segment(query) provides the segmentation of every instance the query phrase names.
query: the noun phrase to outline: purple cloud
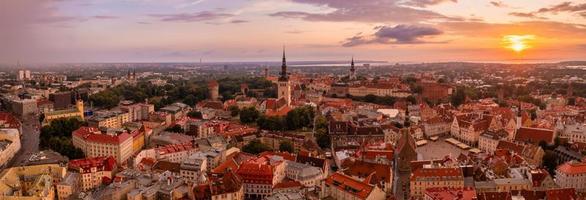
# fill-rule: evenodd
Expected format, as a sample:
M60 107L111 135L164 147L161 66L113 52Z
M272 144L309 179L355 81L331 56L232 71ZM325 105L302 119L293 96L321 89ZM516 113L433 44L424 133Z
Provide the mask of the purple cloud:
M286 11L273 13L269 16L289 18L297 18L309 21L347 21L370 22L413 22L430 20L435 19L448 19L450 18L438 13L426 10L412 8L407 6L400 5L397 0L371 0L367 1L345 0L290 0L294 2L314 5L316 6L333 8L334 11L327 13L313 13L298 11ZM418 0L409 2L413 3L417 2L421 5L432 2L441 1L439 0Z
M342 46L349 47L367 44L371 44L375 43L382 44L413 44L430 43L421 39L428 36L433 36L443 34L443 31L440 30L433 27L416 25L398 25L393 27L387 26L383 26L375 27L376 32L370 36L365 36L358 34L352 37L348 38L344 41Z
M97 15L92 17L95 19L117 19L120 17L116 16L102 15Z
M193 22L206 21L218 19L221 19L234 16L234 15L226 13L219 13L208 11L203 11L199 12L191 13L169 14L154 14L148 15L152 17L158 18L162 21L177 22Z
M516 12L513 12L509 13L509 15L519 17L528 18L541 19L545 19L547 18L538 16L534 13L528 12L530 13Z
M404 3L407 5L415 6L420 7L425 7L433 5L435 5L446 2L452 2L456 3L459 1L455 0L411 0Z
M548 13L556 14L564 12L569 13L575 13L581 16L586 18L586 3L579 4L575 4L571 2L564 2L559 4L548 7L545 7L533 12L529 12L523 13L520 12L508 13L513 16L524 17L543 19L547 19L538 15Z
M237 24L243 23L247 23L250 21L246 20L241 20L235 19L237 20L231 20L230 23Z
M499 1L492 1L489 3L496 7L503 8L507 7L509 6L504 3L505 2Z
M545 13L550 12L556 14L559 12L579 12L586 11L586 3L578 4L575 5L571 2L565 2L546 8L542 8L537 11L539 13Z

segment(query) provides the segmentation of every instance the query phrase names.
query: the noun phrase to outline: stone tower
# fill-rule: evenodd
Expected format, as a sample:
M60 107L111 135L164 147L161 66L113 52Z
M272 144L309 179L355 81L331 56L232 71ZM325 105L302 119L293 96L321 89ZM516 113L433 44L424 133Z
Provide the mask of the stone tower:
M291 85L287 72L286 60L285 53L285 48L283 48L283 53L281 70L280 75L278 79L278 99L284 98L286 101L288 106L289 105L291 104Z
M355 69L356 71L355 67L354 60L352 56L351 65L349 77L350 80L355 80L356 78Z
M76 108L80 113L80 117L83 122L84 119L84 104L83 100L80 95L77 95L76 100Z

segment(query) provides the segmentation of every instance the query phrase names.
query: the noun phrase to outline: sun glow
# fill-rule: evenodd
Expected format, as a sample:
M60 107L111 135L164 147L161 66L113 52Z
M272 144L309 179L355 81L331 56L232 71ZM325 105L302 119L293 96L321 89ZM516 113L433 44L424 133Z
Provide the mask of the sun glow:
M532 47L531 42L537 38L533 35L504 35L502 39L503 46L516 52L519 53L523 51Z

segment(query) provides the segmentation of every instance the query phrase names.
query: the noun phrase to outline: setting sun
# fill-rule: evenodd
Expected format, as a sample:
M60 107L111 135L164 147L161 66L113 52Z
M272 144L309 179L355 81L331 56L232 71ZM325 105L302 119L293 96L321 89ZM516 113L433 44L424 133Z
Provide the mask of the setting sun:
M535 36L533 35L507 35L503 36L502 40L504 47L512 50L516 52L521 52L527 49L533 47L529 44L534 40L535 40Z

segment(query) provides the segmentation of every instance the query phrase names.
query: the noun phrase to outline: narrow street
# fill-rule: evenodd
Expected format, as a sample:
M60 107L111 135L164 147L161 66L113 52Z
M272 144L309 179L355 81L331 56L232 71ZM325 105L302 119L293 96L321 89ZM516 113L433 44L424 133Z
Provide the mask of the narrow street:
M14 167L18 163L25 159L31 154L35 152L39 151L40 133L40 128L40 124L36 115L28 116L23 118L22 125L21 148L22 149L18 152L7 166L10 167Z

